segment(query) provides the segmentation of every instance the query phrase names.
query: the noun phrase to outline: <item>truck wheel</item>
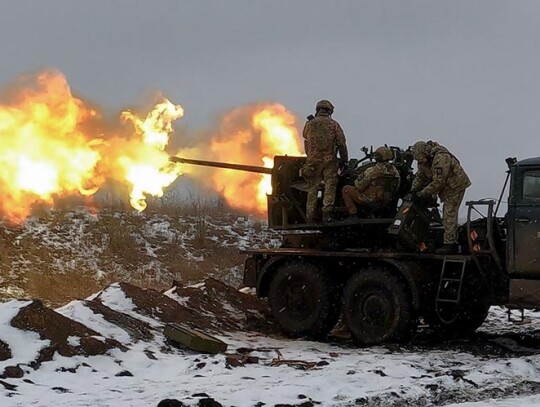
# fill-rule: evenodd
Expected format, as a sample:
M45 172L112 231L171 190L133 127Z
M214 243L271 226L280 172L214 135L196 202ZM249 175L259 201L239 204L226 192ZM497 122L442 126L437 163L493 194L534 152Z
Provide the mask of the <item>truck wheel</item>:
M476 306L470 306L466 309L464 308L460 308L459 315L450 322L448 323L442 321L436 312L432 312L426 316L426 321L430 326L436 335L453 338L466 336L471 334L483 324L489 312L489 305L478 305ZM447 315L456 312L452 310L439 310L440 314Z
M451 337L466 336L471 334L482 325L488 314L490 306L485 287L487 284L478 276L473 275L467 276L466 274L462 287L460 304L450 303L436 303L435 298L432 301L433 306L426 312L425 319L436 335L440 335L444 337Z
M354 339L361 345L367 346L388 342L401 342L406 340L411 336L414 319L413 307L408 289L394 274L384 268L369 268L353 275L347 283L345 287L343 300L344 304L343 314L345 323L349 329Z
M325 272L308 263L297 262L279 267L270 285L269 296L269 301L272 313L284 332L289 336L298 337L324 338L336 324L340 313L340 303L338 299L336 286L330 280Z

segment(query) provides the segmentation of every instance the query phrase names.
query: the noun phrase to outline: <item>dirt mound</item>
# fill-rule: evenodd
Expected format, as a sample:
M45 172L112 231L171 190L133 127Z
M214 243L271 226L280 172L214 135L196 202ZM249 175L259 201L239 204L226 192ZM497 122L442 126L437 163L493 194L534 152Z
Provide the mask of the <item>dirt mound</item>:
M8 322L11 327L23 331L21 337L7 336L11 341L0 340L0 361L5 361L0 378L12 377L20 377L24 376L24 370L19 366L26 366L36 369L44 362L51 361L56 353L63 356L70 357L77 355L87 356L102 355L114 348L128 350L125 346L113 339L104 337L99 333L78 322L74 321L47 307L39 300L34 300L23 304ZM32 347L21 352L21 347L33 343ZM13 350L17 350L17 356Z
M138 342L142 342L141 348L148 358L155 359L153 355L156 351L171 353L170 344L163 339L164 324L172 322L186 324L213 334L221 334L227 331L247 331L276 334L278 330L272 319L266 302L255 297L241 292L217 280L209 279L195 286L182 287L176 286L163 292L152 289L144 289L128 283L115 283L85 300L73 301L55 311L44 305L40 300L13 302L5 307L6 314L14 313L4 321L12 327L27 332L22 338L30 350L22 352L13 333L4 335L0 331L0 360L4 363L0 372L0 378L19 378L25 375L25 366L36 369L44 362L53 360L56 353L63 357L103 355L113 349L128 350ZM68 372L73 367L66 367Z
M151 289L145 289L126 283L120 283L120 288L136 307L136 311L142 315L165 322L186 323L195 327L217 333L224 330L247 330L268 333L277 332L277 328L272 324L269 310L266 302L255 297L241 292L215 279L207 279L204 283L197 286L182 287L176 286L164 293ZM95 299L100 300L99 294Z
M202 287L186 287L176 286L166 294L185 299L185 306L204 315L211 315L215 317L211 322L210 328L214 328L255 331L267 334L279 332L278 328L274 322L268 304L264 301L254 296L243 293L215 279L206 279Z
M136 341L150 341L154 339L151 326L147 323L124 313L116 311L96 300L92 300L90 301L85 301L82 303L96 314L100 314L109 322L123 329L128 332L131 338Z
M16 316L11 320L11 325L16 328L35 332L39 334L40 339L49 340L51 345L45 347L40 350L40 355L36 361L37 365L45 361L51 360L56 351L63 356L85 355L86 356L104 354L113 348L119 348L125 350L124 346L114 339L104 338L97 332L80 323L67 318L51 309L44 306L42 302L38 300L34 300L31 304L22 308Z

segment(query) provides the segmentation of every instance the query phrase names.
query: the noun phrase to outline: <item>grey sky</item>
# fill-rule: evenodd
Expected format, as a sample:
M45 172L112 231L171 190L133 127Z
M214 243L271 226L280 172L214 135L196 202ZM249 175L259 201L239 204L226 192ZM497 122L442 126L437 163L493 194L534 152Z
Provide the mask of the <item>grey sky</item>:
M521 158L540 155L540 1L450 0L296 1L104 1L49 1L4 0L0 4L0 46L2 61L0 84L5 85L19 74L53 66L63 72L76 93L108 108L119 109L136 103L145 94L157 90L186 109L184 124L192 128L202 127L222 112L237 105L259 101L280 101L301 118L312 112L316 101L325 97L336 105L335 117L345 129L352 157L358 156L361 145L388 143L406 146L419 139L434 139L449 147L461 160L474 182L466 198L497 196L504 179L504 158L512 154Z

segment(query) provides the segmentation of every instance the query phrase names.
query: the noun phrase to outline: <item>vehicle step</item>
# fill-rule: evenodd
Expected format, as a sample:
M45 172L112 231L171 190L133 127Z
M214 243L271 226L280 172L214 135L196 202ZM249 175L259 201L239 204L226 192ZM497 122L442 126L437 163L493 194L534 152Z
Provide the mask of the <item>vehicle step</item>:
M437 302L441 302L454 303L458 303L458 300L444 299L441 298L437 299Z

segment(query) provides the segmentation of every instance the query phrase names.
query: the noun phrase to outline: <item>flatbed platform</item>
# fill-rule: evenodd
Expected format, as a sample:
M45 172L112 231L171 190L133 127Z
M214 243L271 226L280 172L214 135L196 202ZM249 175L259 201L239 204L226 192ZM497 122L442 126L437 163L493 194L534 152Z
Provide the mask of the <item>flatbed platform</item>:
M342 220L337 220L330 222L323 222L299 224L290 224L272 227L275 230L285 230L283 231L292 230L329 230L337 228L342 228L350 226L354 226L355 227L360 226L383 225L391 225L395 218L358 218L349 218Z
M292 248L270 248L266 249L251 249L241 250L240 253L251 255L253 254L266 255L309 256L314 257L343 257L352 258L356 257L367 258L393 258L402 259L406 258L415 259L450 260L468 261L472 259L472 255L462 255L460 254L450 255L431 253L414 253L391 251L369 251L369 249L356 248L354 249L347 249L340 251L332 251L316 249Z

